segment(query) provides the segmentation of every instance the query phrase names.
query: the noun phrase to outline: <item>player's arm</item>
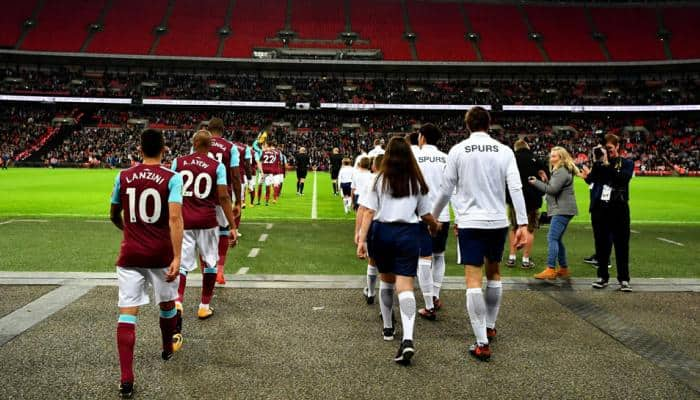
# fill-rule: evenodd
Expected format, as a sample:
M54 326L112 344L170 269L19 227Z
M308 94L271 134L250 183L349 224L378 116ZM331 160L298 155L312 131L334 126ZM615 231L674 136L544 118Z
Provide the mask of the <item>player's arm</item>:
M357 211L355 223L355 228L354 243L357 245L359 242L359 232L361 227L362 221L363 223L364 211L367 209L363 206L359 206Z
M364 209L362 212L362 218L359 222L359 227L357 235L357 254L358 258L363 259L367 257L367 249L366 244L368 232L376 211L379 205L379 194L376 188L377 186L377 182L375 178L360 197L360 206Z
M449 201L453 193L458 180L458 162L456 154L450 150L447 160L447 164L444 170L442 183L440 189L440 194L433 207L432 211L432 215L440 215L443 209Z
M515 210L518 227L515 234L515 244L517 248L519 248L526 243L530 234L527 229L528 220L526 206L523 193L519 170L517 164L514 154L510 151L506 172L506 181L508 190L511 197L512 203Z
M226 182L225 168L223 164L219 163L216 173L217 173L217 194L219 202L223 210L230 228L230 238L234 243L237 239L237 234L235 228L236 224L235 220L237 216L234 212L231 199Z
M122 216L122 207L120 199L120 172L116 178L111 198L110 219L112 222L118 229L123 230L124 226Z
M179 276L179 272L181 260L182 244L184 228L184 224L182 214L182 189L183 183L181 174L176 174L172 176L168 185L169 189L168 207L169 215L169 220L170 236L173 252L173 259L166 274L166 281L172 282Z
M249 181L252 177L253 172L254 174L253 167L253 163L254 161L251 153L251 149L250 146L246 146L245 151L244 161L245 175Z
M234 189L235 203L235 207L239 210L236 212L240 212L241 203L240 192L241 183L240 178L239 163L239 152L237 147L233 146L231 152L231 162L230 169L231 179L231 183ZM231 225L232 228L236 225Z

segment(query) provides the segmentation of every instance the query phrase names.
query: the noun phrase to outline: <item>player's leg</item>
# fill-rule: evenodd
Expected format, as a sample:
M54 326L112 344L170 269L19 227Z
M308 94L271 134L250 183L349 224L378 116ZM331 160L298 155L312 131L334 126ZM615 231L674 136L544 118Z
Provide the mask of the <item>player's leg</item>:
M260 205L260 204L262 197L262 188L265 183L265 175L260 175L258 180L257 197L257 201L256 205Z
M509 254L506 266L509 267L515 267L517 259L517 249L515 245L515 231L517 228L516 217L514 209L512 205L508 204L507 207L508 218L510 227L508 234L509 250Z
M483 293L481 288L482 284L482 267L486 253L486 241L484 237L486 230L470 229L458 229L458 236L459 249L458 254L458 263L464 265L466 287L466 307L469 318L476 340L474 345L470 346L469 350L471 355L481 360L487 360L490 356L490 350L487 337L486 328L486 306Z
M442 308L443 303L440 299L440 290L443 282L445 271L445 255L446 245L450 230L450 222L443 222L443 227L432 240L432 267L433 289L433 302L435 310L438 311Z
M252 208L254 206L255 198L255 192L257 180L257 170L256 173L251 176L251 181L250 179L248 189L250 196L250 204Z
M196 261L197 253L196 234L196 230L185 230L183 236L180 271L180 275L178 289L178 295L175 304L177 312L177 320L176 333L182 333L182 323L184 296L186 287L187 275L191 272L195 270L197 266Z
M436 314L433 302L433 287L434 287L432 271L432 239L426 225L420 224L421 228L420 232L419 247L418 251L420 256L417 262L417 275L420 289L423 295L425 307L419 310L421 317L431 320L436 320Z
M366 276L367 282L367 286L364 291L365 298L368 305L374 304L376 293L376 285L378 274L378 270L376 266L375 261L370 257L368 257L368 262Z
M490 342L496 338L496 331L495 326L500 308L502 293L502 286L499 266L501 261L507 232L507 228L500 230L489 230L487 251L486 254L486 268L487 284L485 296L486 310L486 314L485 321L488 341Z
M130 268L121 268L117 267L117 272L119 295L118 305L119 309L119 315L116 334L117 338L117 346L119 358L121 375L120 380L120 395L126 398L130 398L133 393L134 376L133 367L134 350L136 338L136 329L138 312L141 305L148 304L149 300L147 292L147 282L145 277L138 269Z
M390 341L394 339L394 335L395 329L393 319L393 306L395 287L395 275L391 273L380 273L379 296L380 308L383 324L383 337L385 341Z
M241 211L243 207L244 209L245 201L245 196L244 185L237 189L240 190L239 196L242 200ZM238 216L236 216L235 221L235 228L238 236L240 236L240 234L238 231L240 225L242 213L239 212ZM231 196L232 202L235 202L235 194L231 192ZM233 189L236 190L236 188Z
M179 284L178 279L168 283L165 279L167 268L145 269L145 274L153 288L156 300L160 308L160 317L159 322L162 340L162 356L163 360L169 360L173 354L181 349L183 343L183 339L181 334L176 333L177 325L177 310L175 307L175 301L178 295L177 290Z
M405 365L409 364L411 359L415 352L415 347L413 343L413 336L415 323L416 309L416 303L414 291L414 280L413 276L408 276L396 275L396 288L398 293L398 297L402 326L403 338L396 357L394 358L395 362Z
M305 183L305 177L302 177L301 179L300 177L299 190L300 195L303 195ZM306 175L305 173L304 176Z
M266 174L264 178L265 192L265 205L269 204L270 193L271 187L273 184L273 175L269 174Z
M217 206L216 209L217 221L219 225L218 257L217 266L217 275L216 282L219 284L225 284L225 265L227 254L229 247L229 227L221 206Z
M218 228L205 229L198 230L197 243L198 248L204 263L203 267L201 300L198 311L198 319L204 319L208 318L213 314L213 310L210 306L211 301L217 276L217 268L218 254L217 250L218 240Z
M420 250L416 248L416 241L420 240L424 233L422 224L412 224L408 226L402 226L394 231L393 236L397 255L394 264L394 271L396 275L396 282L402 326L403 338L394 361L407 366L415 352L413 337L417 307L414 291L414 279L416 275L419 257L421 255ZM432 254L431 244L428 240L427 254ZM426 259L428 267L431 261ZM432 303L432 294L429 299Z

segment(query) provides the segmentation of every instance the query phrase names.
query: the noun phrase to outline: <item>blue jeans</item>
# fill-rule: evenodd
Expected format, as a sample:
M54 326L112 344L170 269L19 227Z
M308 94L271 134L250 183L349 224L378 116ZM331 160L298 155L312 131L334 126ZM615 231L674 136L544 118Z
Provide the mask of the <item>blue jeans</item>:
M569 223L573 216L556 215L551 218L549 233L547 238L548 240L548 250L547 265L550 267L556 267L557 260L560 266L568 266L566 255L566 251L563 242L563 236Z

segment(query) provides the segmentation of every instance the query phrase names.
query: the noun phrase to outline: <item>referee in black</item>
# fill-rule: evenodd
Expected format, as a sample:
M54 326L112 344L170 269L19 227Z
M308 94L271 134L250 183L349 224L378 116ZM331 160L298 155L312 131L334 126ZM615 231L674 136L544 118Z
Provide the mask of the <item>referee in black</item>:
M307 175L309 164L309 158L304 147L300 147L298 152L295 156L296 164L297 186L297 195L303 195L305 179Z
M612 248L614 244L616 257L617 277L622 292L631 292L629 269L630 214L629 203L629 183L633 176L635 166L631 160L621 157L619 153L619 137L613 134L607 134L605 138L605 146L594 147L594 163L592 169L584 167L581 175L589 185L592 183L590 211L594 234L596 254L598 262L597 275L598 279L592 284L593 288L602 289L608 286L609 274L608 267Z
M332 151L330 158L330 170L333 189L333 194L337 196L338 194L338 186L337 181L343 158L339 151L339 150L336 146Z

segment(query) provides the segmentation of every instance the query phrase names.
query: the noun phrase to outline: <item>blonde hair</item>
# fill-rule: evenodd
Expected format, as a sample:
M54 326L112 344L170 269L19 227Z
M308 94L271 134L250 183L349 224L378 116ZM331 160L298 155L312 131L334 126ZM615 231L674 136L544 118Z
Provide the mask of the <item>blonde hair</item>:
M514 150L518 151L519 150L524 149L528 149L530 148L526 141L523 139L518 139L514 144Z
M550 170L553 171L559 167L563 167L569 171L573 175L579 175L579 170L569 152L564 148L560 146L555 146L549 151L559 155L560 160L558 166L552 166L550 160Z

